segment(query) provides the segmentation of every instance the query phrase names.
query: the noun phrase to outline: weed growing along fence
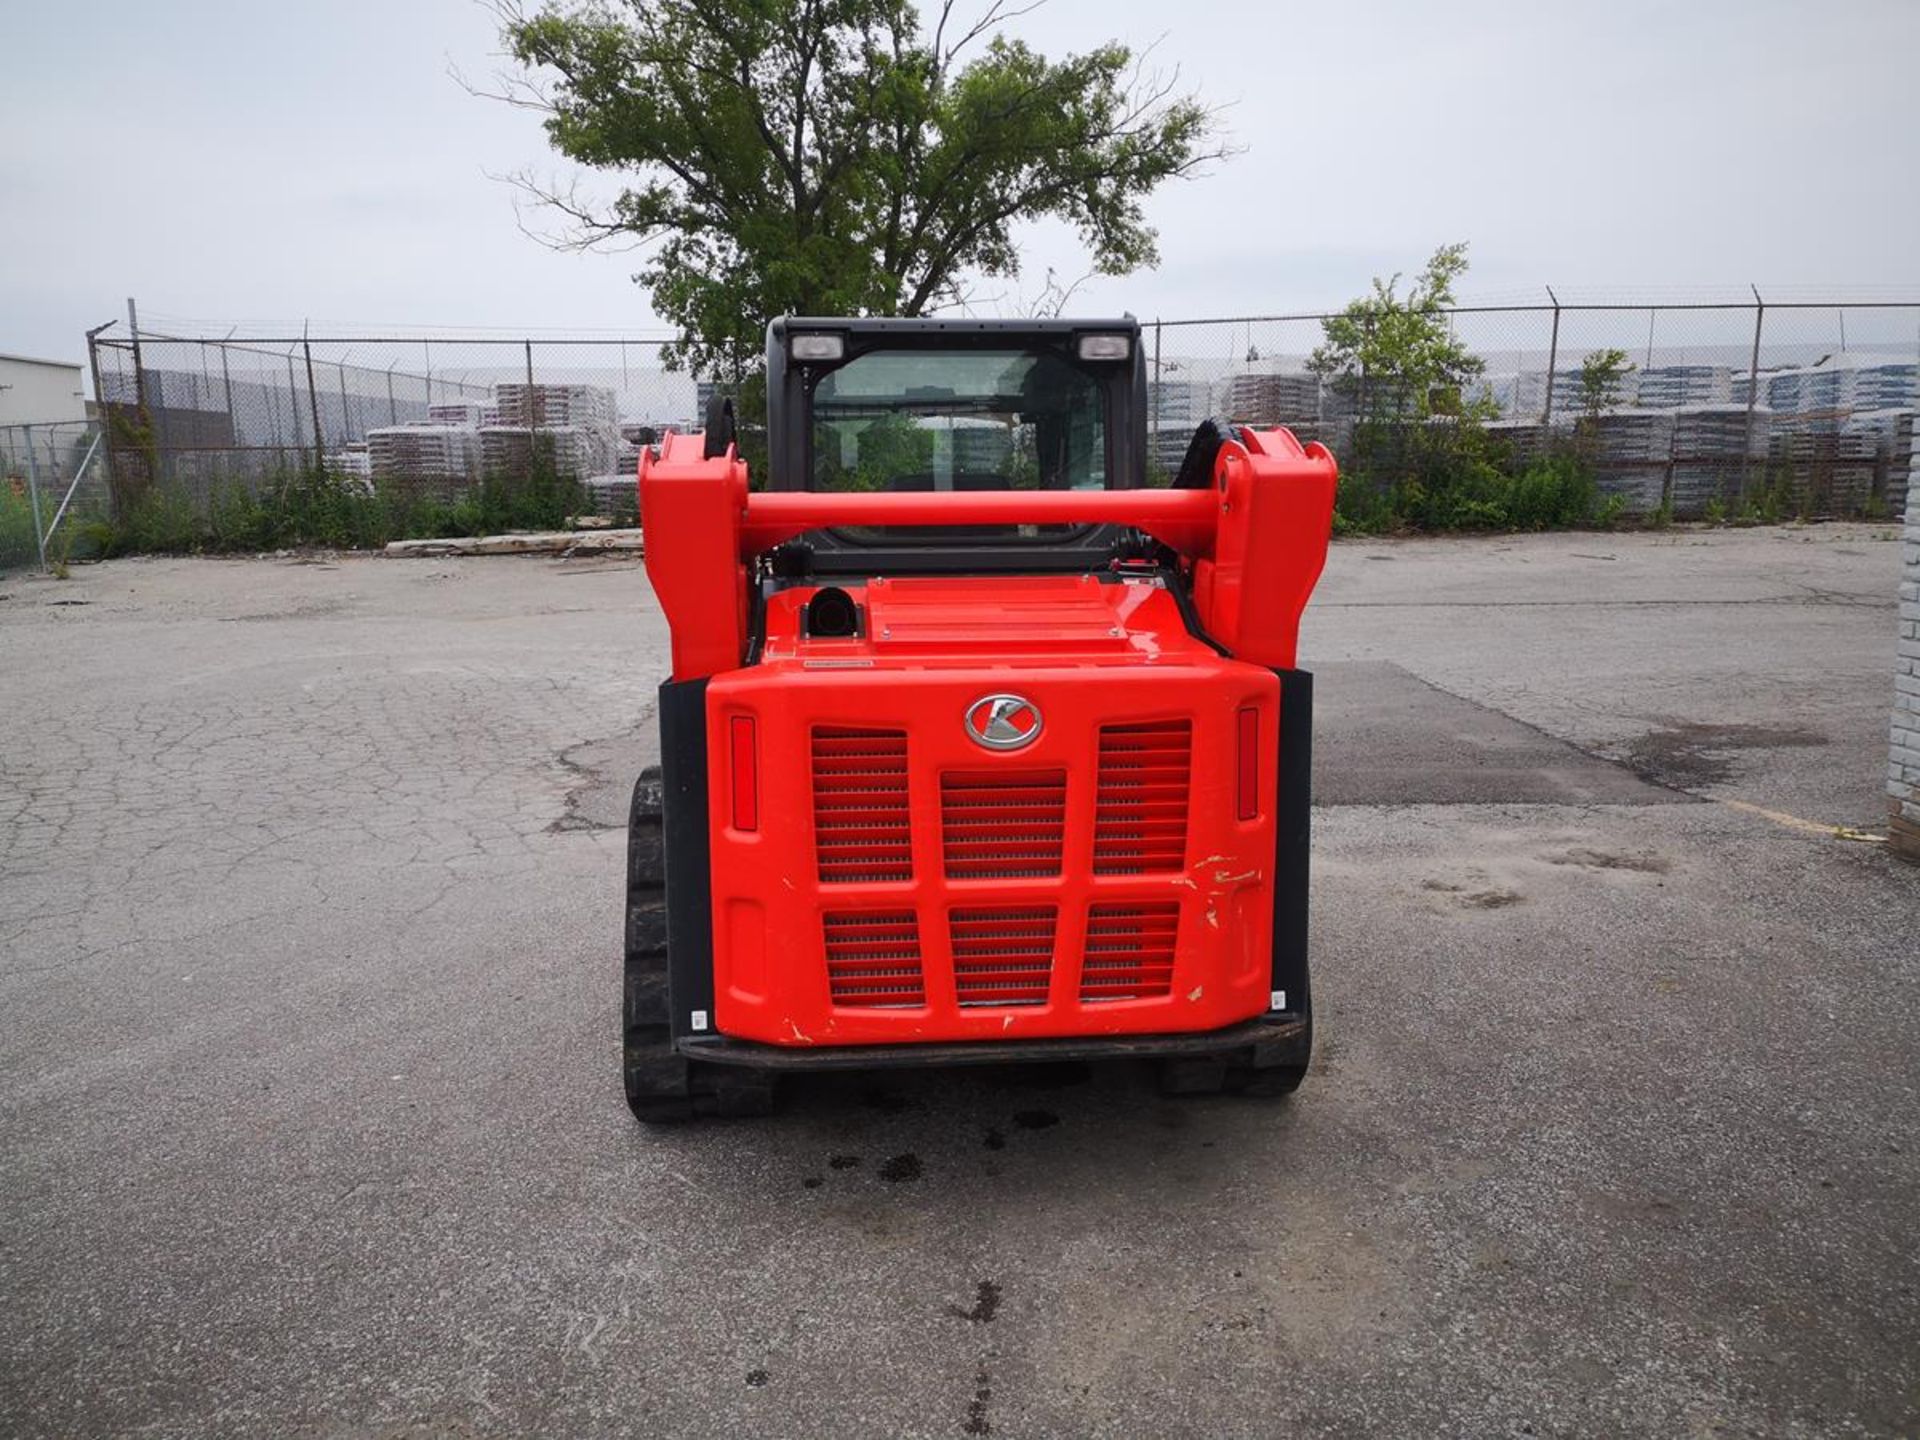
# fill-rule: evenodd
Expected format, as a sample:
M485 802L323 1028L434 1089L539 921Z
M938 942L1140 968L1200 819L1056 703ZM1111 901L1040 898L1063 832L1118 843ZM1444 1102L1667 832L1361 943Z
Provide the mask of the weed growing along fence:
M250 481L234 479L214 484L202 499L165 484L150 488L118 514L102 510L79 523L79 542L90 554L259 552L287 548L371 548L399 539L465 536L521 530L553 530L569 525L587 509L587 492L578 481L555 470L548 447L543 447L523 474L485 476L469 489L450 497L386 483L377 484L321 466L274 472ZM632 504L611 510L616 522L635 523Z
M38 556L37 528L29 494L0 487L0 568L22 567L35 562Z
M1315 314L1148 324L1150 465L1160 475L1176 467L1195 426L1209 416L1290 428L1333 449L1341 464L1340 526L1347 530L1557 527L1665 517L1723 519L1896 513L1908 487L1920 390L1920 304L1795 302L1446 306L1429 317L1458 356L1440 381L1408 378L1367 334L1342 333L1343 316ZM111 482L91 502L84 542L111 551L261 549L553 525L583 510L630 514L638 450L666 428L695 428L713 385L659 365L659 340L588 338L201 338L108 330L90 342ZM12 509L0 508L0 536L13 534Z

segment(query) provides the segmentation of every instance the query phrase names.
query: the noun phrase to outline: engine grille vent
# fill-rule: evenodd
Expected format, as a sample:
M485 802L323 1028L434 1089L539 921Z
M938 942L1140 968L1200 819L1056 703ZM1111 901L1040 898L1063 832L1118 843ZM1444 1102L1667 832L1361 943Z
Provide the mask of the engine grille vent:
M947 772L942 775L942 826L945 874L950 879L1049 877L1061 874L1066 812L1066 773L1056 770Z
M819 727L812 731L813 798L818 872L822 883L869 883L912 879L906 732L902 731Z
M1083 1002L1166 997L1171 990L1179 913L1178 902L1135 902L1097 905L1090 908L1082 966L1080 997Z
M1192 736L1190 720L1102 727L1100 734L1094 844L1094 871L1105 876L1183 869L1185 863Z
M832 1004L843 1007L866 1008L910 1007L925 1004L924 978L916 917L911 911L857 913L829 913L823 917L826 958Z
M1049 906L956 910L950 916L950 933L956 994L960 1006L1010 1006L1043 1004L1047 999L1053 959L1057 909Z

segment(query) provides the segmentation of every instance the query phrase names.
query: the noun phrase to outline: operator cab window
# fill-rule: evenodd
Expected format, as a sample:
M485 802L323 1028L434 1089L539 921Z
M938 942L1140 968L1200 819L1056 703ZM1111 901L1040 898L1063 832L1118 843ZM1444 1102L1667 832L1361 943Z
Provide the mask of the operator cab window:
M1106 388L1100 379L1053 351L917 349L866 351L820 377L812 388L808 485L814 491L867 492L1106 489L1107 484ZM859 527L839 532L848 540L922 545L931 541L1051 541L1074 534L1075 526Z

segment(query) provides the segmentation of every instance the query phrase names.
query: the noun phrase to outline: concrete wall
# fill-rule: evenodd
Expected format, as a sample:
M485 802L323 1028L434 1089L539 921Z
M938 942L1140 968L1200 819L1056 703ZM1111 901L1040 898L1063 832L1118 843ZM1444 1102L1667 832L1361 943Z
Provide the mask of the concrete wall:
M82 365L0 354L0 425L27 424L84 420L86 415Z
M1908 495L1904 544L1904 570L1899 591L1899 633L1895 682L1895 705L1892 723L1889 784L1890 802L1890 844L1896 855L1920 865L1920 485L1915 485Z

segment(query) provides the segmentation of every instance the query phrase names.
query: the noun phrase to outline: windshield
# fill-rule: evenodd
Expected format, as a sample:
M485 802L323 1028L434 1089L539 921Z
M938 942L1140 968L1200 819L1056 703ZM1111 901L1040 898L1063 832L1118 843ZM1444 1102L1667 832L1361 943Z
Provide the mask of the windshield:
M809 488L820 491L917 491L1103 488L1107 485L1105 391L1101 381L1054 352L904 349L871 351L822 376L812 392ZM1072 526L851 530L851 538L894 541L1013 539L1057 539Z

